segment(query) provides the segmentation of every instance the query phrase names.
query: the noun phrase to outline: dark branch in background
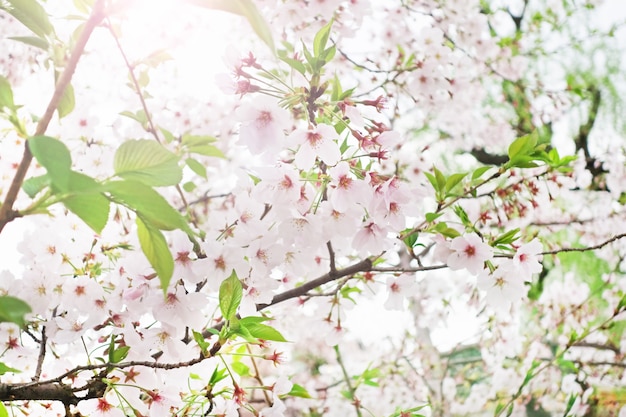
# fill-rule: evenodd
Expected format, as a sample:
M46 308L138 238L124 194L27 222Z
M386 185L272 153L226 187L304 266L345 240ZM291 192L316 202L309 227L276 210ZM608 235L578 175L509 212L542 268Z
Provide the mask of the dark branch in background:
M507 8L507 12L513 21L515 25L516 29L516 32L520 33L521 31L522 22L524 18L529 0L525 0L524 3L523 8L519 16L516 16L511 13L510 8Z
M63 71L57 81L53 95L42 118L39 121L34 135L37 136L45 133L51 120L61 101L63 95L72 78L79 60L82 55L87 42L96 26L98 26L104 17L103 8L104 0L99 0L94 6L92 14L86 22L67 63ZM24 152L3 203L0 207L0 233L6 225L15 218L20 216L18 212L12 209L31 163L33 156L26 141L24 145Z
M510 158L506 155L493 154L488 152L482 148L473 148L469 153L479 162L486 165L495 165L497 166L504 165Z

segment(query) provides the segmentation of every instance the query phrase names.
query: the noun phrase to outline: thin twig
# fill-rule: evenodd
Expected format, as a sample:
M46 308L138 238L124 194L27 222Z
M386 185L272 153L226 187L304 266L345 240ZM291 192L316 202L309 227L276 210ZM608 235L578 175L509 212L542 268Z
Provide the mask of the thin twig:
M34 381L38 381L41 375L44 358L45 358L47 341L46 327L45 324L42 328L40 346L38 358L35 373L33 379Z

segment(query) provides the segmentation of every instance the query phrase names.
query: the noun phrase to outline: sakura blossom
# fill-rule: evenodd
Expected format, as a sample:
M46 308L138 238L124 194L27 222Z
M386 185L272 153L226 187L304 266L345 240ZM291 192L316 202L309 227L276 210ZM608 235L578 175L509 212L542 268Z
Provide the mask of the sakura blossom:
M484 270L484 263L492 259L493 255L493 251L491 247L482 241L482 239L476 234L467 234L469 235L460 236L453 239L450 244L451 253L447 259L447 264L452 270L456 270L465 268L471 273L476 275Z
M623 97L624 36L614 1L478 1L260 0L236 2L72 1L10 0L0 7L0 416L254 416L267 417L342 415L459 417L469 415L623 415L626 297L623 275L626 247Z

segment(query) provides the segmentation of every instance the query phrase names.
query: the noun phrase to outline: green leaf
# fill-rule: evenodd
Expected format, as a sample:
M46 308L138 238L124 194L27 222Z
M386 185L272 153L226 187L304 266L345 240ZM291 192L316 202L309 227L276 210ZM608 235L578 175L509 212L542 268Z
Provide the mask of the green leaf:
M188 192L192 192L197 187L195 183L191 181L187 181L189 182L185 182L182 187L184 191Z
M405 244L408 248L413 248L417 242L418 237L418 233L414 233L403 239L405 240L403 240ZM402 233L407 233L411 231L411 229L405 229Z
M297 397L302 398L312 398L311 396L306 389L302 386L294 383L292 386L291 391L287 394L285 396Z
M213 372L209 381L208 385L213 386L228 376L227 370L225 369L219 369L216 367Z
M239 336L245 339L249 343L254 344L258 344L259 340L253 336L248 330L248 328L240 324L235 314L229 319L230 324L230 328L227 334L227 338L233 335Z
M482 166L484 167L480 167L473 171L471 179L474 180L475 180L479 178L487 171L492 167L489 166Z
M188 224L181 214L169 204L163 196L150 187L142 183L135 181L113 181L105 184L105 191L109 193L113 202L124 205L137 213L141 217L143 221L160 230L170 230L181 229L189 235L194 235Z
M0 402L0 417L9 417L8 411L7 410L3 403Z
M25 327L25 315L32 311L29 305L22 300L11 296L0 296L0 322L9 322L17 324L21 327Z
M136 220L138 238L143 252L159 278L163 292L166 293L174 270L174 260L164 236L159 230L146 223L138 216Z
M31 152L36 159L38 163L46 169L52 185L58 190L63 191L67 191L69 184L69 180L71 169L71 156L67 147L60 141L54 138L46 136L34 136L27 140L28 145Z
M215 137L207 135L198 135L184 134L181 139L181 144L185 147L189 147L205 145L210 144L217 142L217 140Z
M299 72L300 74L305 75L306 71L306 67L305 66L301 61L291 58L287 56L285 51L279 51L278 54L279 58L284 62L288 64L291 68Z
M71 171L70 173L68 187L69 195L61 200L66 207L80 218L93 230L97 233L101 233L107 223L110 209L110 202L102 193L103 188L96 180L82 173Z
M148 120L146 115L144 111L140 110L135 113L133 113L129 111L123 111L119 113L121 115L127 117L136 121L140 123L142 126L146 124Z
M264 324L251 322L244 322L245 318L240 320L240 324L246 328L252 337L269 341L288 342L279 331L272 327Z
M330 36L330 32L333 22L332 18L330 21L317 32L314 38L313 45L313 52L315 57L320 57L325 48L327 43Z
M444 190L445 188L446 182L446 178L444 174L438 169L434 166L433 169L435 177L437 184L437 189L440 190Z
M200 333L192 330L193 335L194 339L198 345L201 349L203 353L207 353L209 346L210 348L210 343L205 340L204 336Z
M18 369L13 368L6 365L5 363L1 362L0 363L0 375L3 375L9 372L12 373L21 373L22 371ZM0 411L0 416L2 415Z
M206 167L201 163L195 159L191 158L187 158L185 161L186 165L195 173L201 177L207 180L207 176Z
M425 220L430 223L431 222L432 222L444 214L443 212L433 213L434 212L430 212L425 214Z
M26 179L22 185L22 188L30 198L34 198L38 193L46 187L50 185L50 180L49 175L46 174L35 177L33 177Z
M127 356L129 352L130 348L130 346L120 346L120 347L114 350L110 356L110 362L113 363L118 363L124 360Z
M5 107L14 111L15 107L13 95L12 88L7 78L1 75L0 76L0 111Z
M215 146L206 144L208 145L199 145L189 146L187 149L189 152L212 157L225 158L225 156L221 150Z
M8 12L33 32L42 39L53 33L53 27L49 20L48 15L38 1L34 0L7 0L10 6Z
M116 175L124 179L137 181L150 186L166 186L178 184L182 178L182 170L178 164L178 157L160 144L151 140L144 139L142 140L130 140L123 143L116 152L114 158L114 170Z
M510 160L513 160L516 156L521 155L529 155L534 149L536 145L537 140L536 135L530 134L518 138L512 142L508 149L508 155Z
M74 90L71 84L68 84L65 89L61 97L61 99L57 108L58 117L60 119L71 113L75 107L75 97Z
M493 246L497 245L501 245L503 244L505 245L510 244L516 240L519 239L519 236L515 236L519 233L520 229L516 227L516 229L511 230L499 236L494 240L492 244Z
M433 188L437 193L439 190L439 188L436 177L432 174L428 172L424 172L424 173L429 181L433 187Z
M243 289L235 271L233 270L230 276L221 283L219 290L219 304L222 315L226 320L232 320L235 316L242 299Z
M236 373L241 376L251 376L250 369L248 366L241 362L232 362L231 367L235 372Z
M445 184L445 188L446 192L449 192L453 190L453 188L463 180L467 174L468 173L457 173L450 175L447 179Z
M190 3L199 6L212 9L220 10L246 17L246 18L259 38L268 45L273 52L275 51L273 37L269 26L257 8L253 0L184 0Z

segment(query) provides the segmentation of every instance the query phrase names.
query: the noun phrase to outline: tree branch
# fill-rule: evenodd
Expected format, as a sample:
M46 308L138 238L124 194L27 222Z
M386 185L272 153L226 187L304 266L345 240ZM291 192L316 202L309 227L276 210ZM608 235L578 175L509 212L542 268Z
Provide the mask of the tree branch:
M46 131L55 111L57 110L63 95L72 78L79 60L82 55L87 42L96 26L98 26L105 16L103 6L105 0L98 0L94 6L92 13L85 24L67 63L56 84L55 90L44 114L38 123L34 136L43 135ZM4 201L0 207L0 233L8 223L17 217L19 217L19 213L12 208L26 176L28 170L32 161L33 156L26 141L24 145L24 152Z

